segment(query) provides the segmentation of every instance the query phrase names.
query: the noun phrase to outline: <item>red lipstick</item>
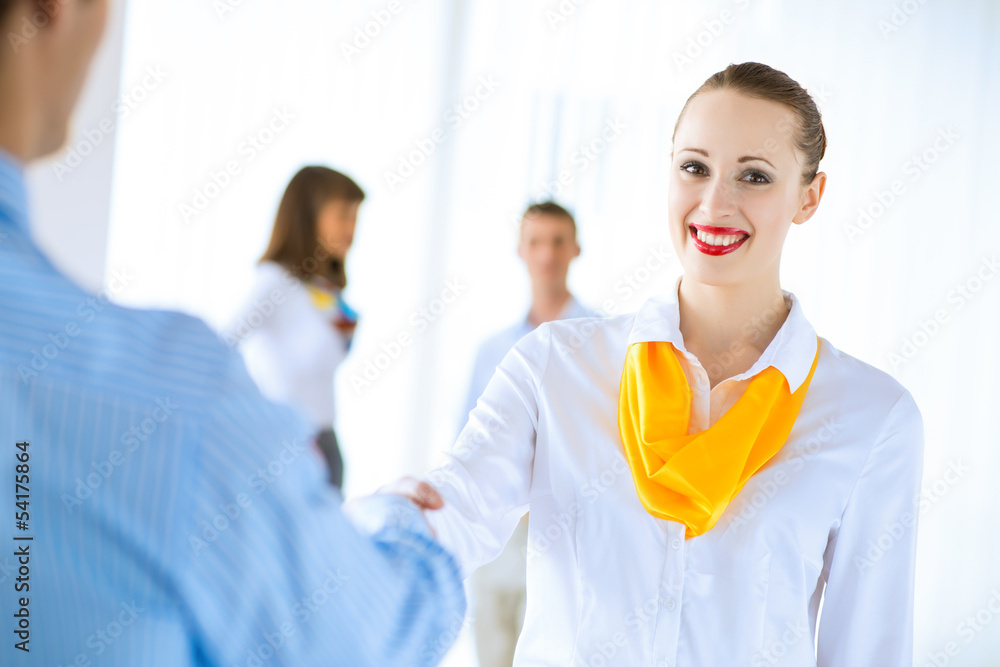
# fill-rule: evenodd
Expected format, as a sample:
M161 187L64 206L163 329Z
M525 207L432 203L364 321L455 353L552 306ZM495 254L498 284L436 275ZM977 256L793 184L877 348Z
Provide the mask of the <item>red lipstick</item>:
M743 230L737 228L721 227L693 224L689 226L689 233L697 249L707 255L716 256L727 254L736 251L749 238L749 234ZM715 235L736 235L742 237L730 245L722 246L710 245L701 241L697 237L697 231L701 231Z

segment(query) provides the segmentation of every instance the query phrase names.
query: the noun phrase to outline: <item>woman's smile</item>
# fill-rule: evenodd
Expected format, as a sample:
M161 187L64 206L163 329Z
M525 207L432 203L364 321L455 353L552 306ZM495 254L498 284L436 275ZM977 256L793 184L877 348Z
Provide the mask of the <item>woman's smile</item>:
M691 224L689 228L689 234L696 248L704 254L715 256L727 254L735 251L741 247L749 237L749 233L737 228L719 227Z

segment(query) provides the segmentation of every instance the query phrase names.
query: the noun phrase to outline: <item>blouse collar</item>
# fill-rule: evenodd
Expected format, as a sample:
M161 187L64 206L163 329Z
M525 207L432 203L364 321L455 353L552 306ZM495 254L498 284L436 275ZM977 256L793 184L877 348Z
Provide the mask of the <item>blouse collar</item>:
M804 315L800 302L793 293L782 290L785 302L790 308L788 315L777 333L756 362L746 372L733 376L733 380L748 379L770 366L776 367L785 377L791 392L796 391L808 375L817 351L818 342L816 332ZM639 309L629 336L628 345L639 342L662 341L670 342L691 361L696 361L696 357L686 350L679 327L678 289L683 275L676 279L672 290L665 295L650 298Z

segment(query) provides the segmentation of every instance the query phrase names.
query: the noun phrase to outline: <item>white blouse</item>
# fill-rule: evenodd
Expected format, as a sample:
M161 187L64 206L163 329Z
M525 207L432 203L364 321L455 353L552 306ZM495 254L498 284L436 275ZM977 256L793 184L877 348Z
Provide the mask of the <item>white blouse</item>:
M254 283L242 307L222 331L222 337L230 345L239 347L248 371L263 394L272 400L289 405L298 410L318 429L332 428L334 421L334 373L347 355L348 343L346 338L312 302L308 290L302 282L276 263L263 261L257 267Z
M752 377L771 364L781 371L793 392L805 380L816 352L817 337L794 294L783 292L791 312L758 361L747 371L709 388L708 376L698 359L683 347L677 304L678 280L671 295L649 299L637 313L606 318L585 318L548 322L522 338L502 360L443 465L424 477L444 495L445 508L425 513L444 546L455 554L466 574L497 556L525 511L530 509L526 615L514 662L516 667L559 666L725 667L767 665L838 667L911 667L917 511L923 464L923 419L910 393L889 375L820 340L818 366L784 449L745 485L710 532L686 540L684 524L652 517L639 502L617 429L619 385L627 348L632 342L669 341L683 353L682 365L693 392L690 433L710 427L742 394Z

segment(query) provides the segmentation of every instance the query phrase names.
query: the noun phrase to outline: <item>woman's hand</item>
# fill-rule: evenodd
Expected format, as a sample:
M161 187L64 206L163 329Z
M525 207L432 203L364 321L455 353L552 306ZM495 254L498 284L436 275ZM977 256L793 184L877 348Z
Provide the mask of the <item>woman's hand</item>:
M402 496L414 502L422 510L433 509L439 509L444 506L444 502L437 490L430 484L407 475L392 483L380 487L375 493L384 493Z
M409 476L405 476L396 481L379 488L376 493L396 495L403 497L411 501L422 511L441 509L444 505L443 499L437 490L429 483ZM431 533L436 537L436 533L428 522Z

